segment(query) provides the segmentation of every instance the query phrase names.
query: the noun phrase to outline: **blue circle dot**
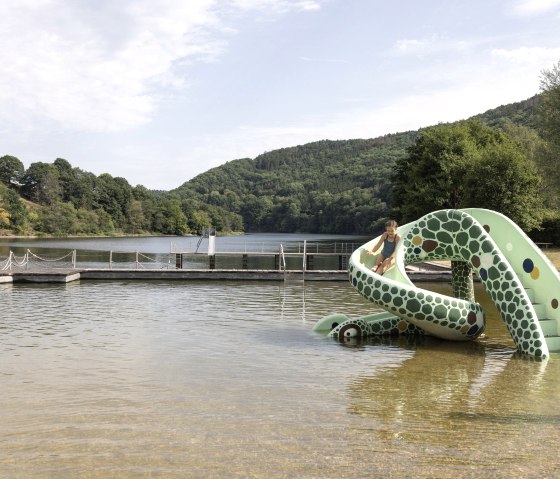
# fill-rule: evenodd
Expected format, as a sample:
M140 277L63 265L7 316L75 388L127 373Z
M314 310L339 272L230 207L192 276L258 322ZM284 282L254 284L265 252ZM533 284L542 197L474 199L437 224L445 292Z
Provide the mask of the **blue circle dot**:
M476 325L471 326L471 328L467 331L467 335L470 336L472 336L479 332L479 326L475 324Z
M532 272L534 268L534 264L532 260L529 258L528 258L523 261L523 268L526 273L530 273Z

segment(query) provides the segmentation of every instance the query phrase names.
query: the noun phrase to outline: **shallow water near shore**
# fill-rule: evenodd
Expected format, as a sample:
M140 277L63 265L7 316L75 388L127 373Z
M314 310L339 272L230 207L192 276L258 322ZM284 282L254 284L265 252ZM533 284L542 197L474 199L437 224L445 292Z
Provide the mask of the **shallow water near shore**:
M560 407L560 357L539 361L517 357L507 331L477 284L477 297L489 311L486 337L473 343L454 343L431 339L370 340L353 344L341 344L312 332L313 323L328 313L343 312L352 317L370 313L374 309L345 282L82 282L61 285L0 285L1 314L0 329L0 477L18 478L259 477L351 478L364 477L553 477L560 474ZM449 293L447 284L425 284L421 286Z

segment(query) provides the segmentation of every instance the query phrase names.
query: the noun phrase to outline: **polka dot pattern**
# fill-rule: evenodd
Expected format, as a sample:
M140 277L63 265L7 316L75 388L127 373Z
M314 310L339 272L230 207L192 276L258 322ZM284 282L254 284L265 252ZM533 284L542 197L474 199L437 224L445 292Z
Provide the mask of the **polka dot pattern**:
M350 260L349 273L351 283L363 296L395 315L394 320L384 320L377 322L359 322L350 320L340 325L330 333L338 338L349 324L361 335L428 334L448 339L464 340L477 338L484 330L485 324L484 313L480 305L474 302L471 269L477 273L498 309L519 351L538 357L544 355L543 347L544 339L533 307L523 286L507 261L501 254L489 234L489 225L482 226L471 216L460 210L442 210L427 215L412 224L397 247L404 250L404 265L426 260L451 260L453 265L453 284L456 298L435 294L388 278L375 276L360 264L354 264ZM522 269L534 279L539 278L539 271L530 257L523 261ZM558 299L554 299L550 306L555 309L559 307Z

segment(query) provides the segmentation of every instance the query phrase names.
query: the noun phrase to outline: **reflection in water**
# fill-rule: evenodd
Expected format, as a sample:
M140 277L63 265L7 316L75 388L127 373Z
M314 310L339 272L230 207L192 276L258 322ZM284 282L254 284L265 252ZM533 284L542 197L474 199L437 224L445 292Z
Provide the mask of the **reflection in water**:
M560 415L541 415L539 416L531 414L500 415L480 413L454 413L450 416L461 419L471 419L508 424L519 422L555 423L560 425Z
M554 477L559 471L558 410L560 358L553 356L543 363L518 358L501 320L489 313L487 337L474 343L452 343L430 338L369 339L365 342L340 344L311 332L316 320L335 311L358 317L372 312L372 307L345 282L129 282L73 282L65 285L0 285L0 477L18 478L257 477Z
M474 470L484 466L484 477L504 477L511 472L512 461L519 477L534 477L540 473L546 475L558 470L559 461L549 456L559 444L557 431L559 420L557 400L560 396L560 385L557 360L551 360L550 369L547 361L534 361L520 358L515 354L489 351L482 344L454 343L419 338L415 344L399 345L413 350L415 354L396 368L388 368L379 374L356 376L350 383L349 413L373 420L369 428L358 427L356 431L375 436L375 440L396 453L418 452L418 463L428 471L441 467L451 471L455 466Z

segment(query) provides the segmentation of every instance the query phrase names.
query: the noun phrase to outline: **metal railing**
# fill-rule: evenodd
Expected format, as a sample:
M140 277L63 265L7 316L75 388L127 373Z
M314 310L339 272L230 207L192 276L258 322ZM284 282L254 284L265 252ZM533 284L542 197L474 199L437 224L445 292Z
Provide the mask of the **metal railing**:
M166 269L170 267L170 258L167 254L165 262L161 260L155 255L151 256L137 251L136 253L113 251L105 252L101 253L101 258L97 257L92 261L91 253L87 258L82 258L81 265L78 257L77 250L72 250L62 256L58 255L57 256L44 254L39 255L28 249L23 255L18 256L11 250L5 259L0 258L0 271L6 272L27 270L52 269L76 269L78 266L85 269L93 267L97 268L120 269Z

